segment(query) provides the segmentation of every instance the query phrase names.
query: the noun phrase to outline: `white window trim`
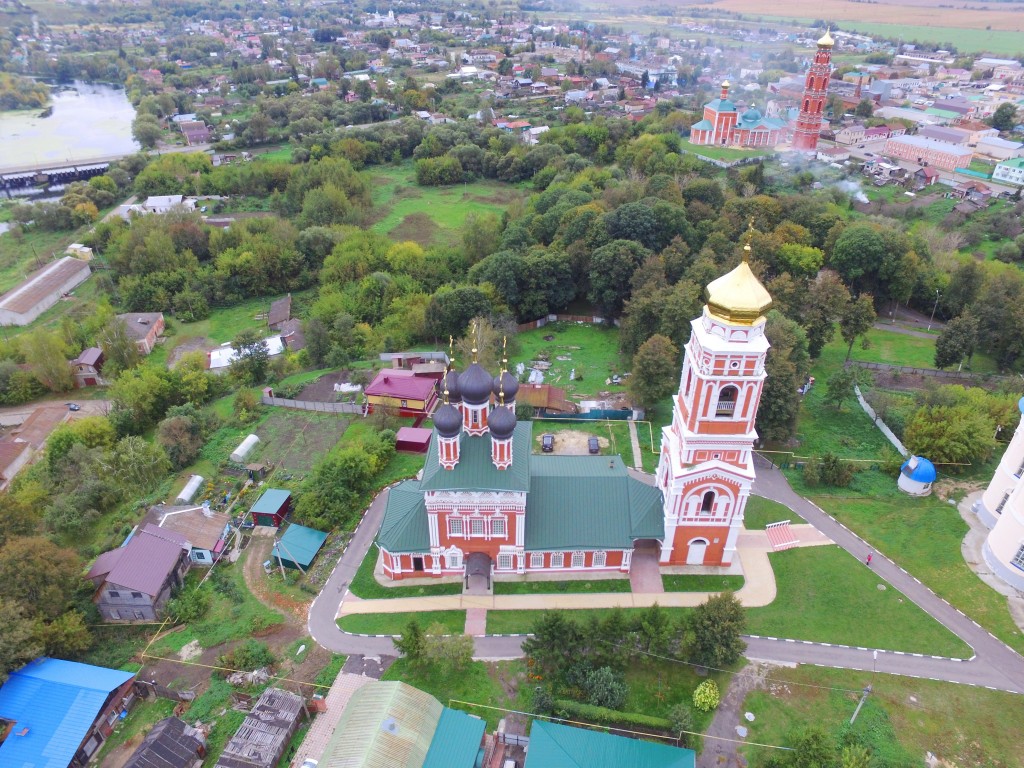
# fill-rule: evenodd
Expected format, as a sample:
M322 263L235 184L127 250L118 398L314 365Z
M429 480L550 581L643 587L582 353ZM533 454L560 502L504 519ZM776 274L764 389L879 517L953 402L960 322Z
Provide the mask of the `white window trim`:
M1021 544L1013 558L1011 558L1010 563L1011 565L1020 569L1024 570L1024 544Z
M470 518L470 531L469 535L472 537L482 537L486 535L486 528L487 530L486 521L481 517Z
M564 568L564 552L555 552L551 554L550 563L550 568Z
M586 567L586 551L574 551L571 556L570 567L574 569L581 569ZM579 559L579 564L576 563Z
M495 537L499 537L503 538L507 536L507 531L508 527L507 522L504 516L496 516L491 519L491 535ZM503 529L499 532L496 528L500 526Z
M514 557L512 552L500 552L497 556L497 569L503 571L512 570L514 563Z
M595 551L592 556L592 566L596 568L601 568L606 567L607 559L607 553L604 551Z
M543 552L534 552L530 554L530 568L543 568L545 564L545 556Z
M454 536L464 537L465 533L464 534L465 528L464 519L460 517L448 517L448 529L449 537L456 537Z

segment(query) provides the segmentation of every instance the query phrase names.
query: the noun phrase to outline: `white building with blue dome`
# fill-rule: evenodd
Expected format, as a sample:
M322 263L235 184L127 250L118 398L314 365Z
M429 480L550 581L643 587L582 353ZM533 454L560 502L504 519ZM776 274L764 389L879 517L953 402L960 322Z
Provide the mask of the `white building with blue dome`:
M1024 419L1018 426L987 488L972 509L990 530L982 550L985 561L995 574L1004 581L1018 590L1024 591L1024 478ZM1024 397L1018 403L1019 410L1024 414Z
M911 456L901 467L898 483L899 489L911 495L921 497L931 495L932 485L937 477L937 473L934 464L925 457Z

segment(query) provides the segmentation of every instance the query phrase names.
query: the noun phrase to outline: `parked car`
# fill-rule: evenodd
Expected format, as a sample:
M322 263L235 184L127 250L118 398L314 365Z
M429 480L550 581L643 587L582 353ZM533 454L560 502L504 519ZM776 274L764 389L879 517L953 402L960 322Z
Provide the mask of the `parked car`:
M76 412L81 410L81 408L78 404L74 403L67 403L67 404L69 411L71 411Z
M554 444L554 434L547 433L542 436L542 452L553 452Z
M600 445L598 439L595 437L590 437L588 440L588 452L591 454L600 454Z

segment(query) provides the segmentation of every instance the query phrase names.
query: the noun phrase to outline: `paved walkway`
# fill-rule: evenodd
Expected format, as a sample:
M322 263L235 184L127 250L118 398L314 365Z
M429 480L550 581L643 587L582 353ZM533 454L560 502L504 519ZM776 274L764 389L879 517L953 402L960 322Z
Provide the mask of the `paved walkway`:
M823 666L883 672L987 687L1024 694L1024 658L932 592L881 553L876 553L873 566L877 574L975 649L971 660L958 660L879 650L875 659L872 649L754 636L747 637L747 658L782 663L809 663ZM385 490L374 500L339 563L310 609L309 622L310 635L323 646L338 653L379 655L395 652L390 637L357 636L342 632L335 623L338 614L356 612L355 605L388 604L374 606L377 611L438 610L445 608L497 608L493 601L500 600L502 608L578 608L620 605L696 605L707 596L702 594L667 593L662 595L513 595L484 598L465 596L466 600L491 601L449 605L439 600L462 600L464 596L424 597L397 607L401 600L357 601L348 596L347 587L379 528L388 496ZM780 470L760 468L753 492L784 504L817 529L822 537L833 541L861 562L871 549L869 545L816 506L793 492ZM765 605L774 598L775 587L766 548L758 549L754 531L745 532L739 553L747 579L739 595L746 605ZM488 660L518 658L521 654L522 636L484 636L475 638L475 658ZM764 534L764 547L770 547Z
M372 677L341 672L336 679L325 698L326 704L326 711L316 715L304 739L292 761L291 766L301 766L305 758L320 759L351 697L359 688L373 681Z
M627 421L632 449L634 468L643 472L642 451L640 446L636 423L631 419Z

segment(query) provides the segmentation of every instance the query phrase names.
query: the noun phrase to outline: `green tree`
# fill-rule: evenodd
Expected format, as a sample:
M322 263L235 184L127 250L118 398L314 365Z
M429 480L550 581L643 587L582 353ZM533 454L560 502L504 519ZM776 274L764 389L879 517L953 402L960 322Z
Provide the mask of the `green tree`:
M666 611L656 603L644 611L639 617L636 624L636 637L640 649L647 652L661 655L667 653L673 634L673 628Z
M40 535L10 539L0 550L0 598L22 605L33 616L49 621L57 618L68 606L76 589L82 582L82 564L80 558L71 550L62 548Z
M407 625L402 635L393 639L393 643L397 651L412 664L422 664L425 641L424 633L418 622L413 618Z
M838 411L840 410L844 402L853 397L855 393L855 387L859 384L860 370L857 366L851 365L833 373L828 379L826 393L823 399L825 403L832 403Z
M768 313L765 334L771 345L765 361L766 377L757 414L757 426L759 434L764 438L775 441L786 441L794 434L800 406L800 396L798 390L806 382L810 366L807 337L802 327L773 309Z
M691 635L689 654L690 659L698 664L720 668L733 663L740 658L747 646L741 637L745 627L745 615L742 606L733 593L725 592L710 597L698 606L691 615L688 628Z
M584 686L587 703L593 705L615 710L620 709L625 702L628 691L627 685L620 675L608 667L601 667L592 670L587 674Z
M150 149L154 147L162 134L162 128L157 118L149 114L142 113L137 116L132 124L132 134L134 139L145 149Z
M40 656L44 651L44 645L39 641L33 621L26 614L25 610L19 603L0 597L0 682L6 681L9 673Z
M988 460L994 448L995 424L989 415L970 405L960 405L950 406L938 405L923 407L917 410L908 422L904 434L904 444L915 455L925 456L936 463L962 464Z
M609 317L618 317L622 312L623 304L630 294L630 282L634 272L650 253L642 246L633 240L615 240L593 251L591 256L589 273L590 283L589 298L603 314Z
M868 99L862 99L856 106L854 111L856 116L865 119L872 117L874 109L874 105L872 101Z
M110 453L104 460L104 468L111 479L127 492L138 493L149 489L169 472L171 468L170 462L165 452L160 446L149 443L139 436L131 435L121 439Z
M709 712L717 708L720 702L720 692L717 683L712 679L706 679L698 685L694 691L692 699L693 699L694 707L703 712Z
M576 621L560 611L547 611L533 624L532 633L524 642L522 648L530 666L537 672L546 677L557 677L578 660L579 648L583 643L583 637L579 626Z
M40 328L22 337L21 349L36 378L48 389L53 392L65 392L72 389L74 382L64 343L56 334Z
M934 361L936 367L940 369L960 364L965 358L969 366L978 341L978 321L970 313L966 313L949 321L936 341Z
M872 761L871 757L871 753L868 748L862 745L847 745L843 747L840 757L839 764L840 768L871 768Z
M837 761L837 752L834 740L820 726L813 726L808 728L799 736L794 745L790 763L793 768L835 768Z
M92 638L84 620L83 614L76 610L71 610L62 614L51 622L37 622L36 629L36 635L45 655L63 658L78 656L89 648L92 643Z
M685 748L690 746L694 739L691 732L694 730L693 715L691 708L685 702L679 702L673 706L669 712L668 718L672 724L672 731L676 736L678 740L678 745Z
M258 330L248 329L237 334L231 343L231 347L234 353L230 368L231 374L246 386L250 386L260 384L265 380L269 363L269 346Z
M1004 102L995 111L989 121L992 127L1002 132L1011 131L1017 122L1017 106L1011 102Z
M473 637L463 634L447 635L447 630L442 624L436 623L428 627L424 638L422 654L423 663L444 677L462 672L471 664L474 650Z
M643 407L649 408L666 399L676 387L681 353L668 337L656 334L642 344L634 356L632 375L629 379L629 390L635 401Z
M201 426L194 417L181 415L168 418L159 423L157 440L166 452L172 467L177 470L190 465L198 456L203 444L203 439Z
M135 340L128 335L125 322L115 317L106 323L100 332L98 342L103 351L105 360L103 374L109 379L115 377L119 372L133 368L139 363L140 357Z
M848 344L846 358L847 362L852 354L852 347L857 338L865 334L871 329L876 318L872 296L868 294L863 294L857 298L848 302L842 311L839 321L841 335Z
M836 273L832 271L824 271L810 285L800 313L800 321L807 334L809 356L815 360L834 336L835 322L850 299L849 292Z

